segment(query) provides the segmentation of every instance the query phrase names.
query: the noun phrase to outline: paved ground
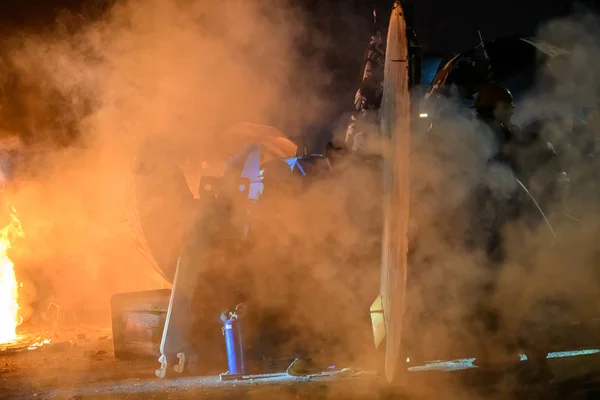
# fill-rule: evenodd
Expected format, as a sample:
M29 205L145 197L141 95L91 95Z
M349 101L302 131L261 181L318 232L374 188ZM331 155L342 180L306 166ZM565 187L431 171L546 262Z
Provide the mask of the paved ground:
M550 363L558 378L549 384L533 384L522 377L525 373L485 371L474 367L469 359L443 363L439 362L410 368L407 381L401 388L392 388L373 372L353 372L297 378L282 373L254 377L240 381L221 382L215 377L180 377L176 379L159 380L152 375L157 363L153 361L126 362L116 360L112 355L112 343L109 329L91 328L80 328L61 333L48 345L32 350L0 352L0 399L152 399L259 399L263 400L354 399L475 399L482 398L505 399L524 398L589 399L600 398L600 352L592 351L551 355Z

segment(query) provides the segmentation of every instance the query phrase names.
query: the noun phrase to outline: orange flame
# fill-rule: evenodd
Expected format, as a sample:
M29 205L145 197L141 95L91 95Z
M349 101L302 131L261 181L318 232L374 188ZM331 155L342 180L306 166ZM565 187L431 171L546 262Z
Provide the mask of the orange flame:
M11 208L10 212L11 222L6 226L0 230L0 343L7 343L12 342L18 339L16 331L17 327L20 323L19 318L19 306L18 301L20 284L17 281L13 263L7 253L11 246L11 241L16 237L22 237L23 233L20 221L17 217L15 209Z

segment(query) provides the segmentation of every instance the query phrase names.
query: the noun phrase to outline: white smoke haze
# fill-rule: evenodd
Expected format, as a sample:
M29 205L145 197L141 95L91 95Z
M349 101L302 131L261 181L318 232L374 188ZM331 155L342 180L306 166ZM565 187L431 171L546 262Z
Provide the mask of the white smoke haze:
M299 63L300 57L296 47L306 34L304 18L299 11L283 3L276 9L259 3L224 1L217 6L212 2L127 1L118 3L99 20L87 22L76 16L65 15L57 23L56 30L39 34L21 34L9 39L9 61L19 79L24 133L32 144L29 149L33 181L23 185L16 201L26 227L32 265L38 260L53 264L42 268L51 281L62 281L67 287L54 290L63 303L79 303L76 286L88 297L83 302L101 307L113 291L135 288L136 276L147 276L147 287L157 282L132 248L126 218L127 183L138 147L149 139L160 139L167 153L181 162L213 151L220 133L239 121L266 123L276 120L292 127L304 124L327 110L319 96L322 85L327 82L327 74L309 62ZM74 147L56 150L53 142L67 140L76 137ZM97 289L91 290L74 283L88 280Z
M536 129L543 139L552 143L557 153L554 161L536 166L536 148L522 149L518 160L526 169L528 179L521 178L541 206L556 234L556 239L530 199L525 198L526 214L504 228L508 260L499 275L500 282L494 303L498 305L505 321L506 335L531 334L540 343L568 346L573 340L564 328L569 323L594 318L598 313L597 238L598 227L597 154L592 154L596 149L598 125L594 118L597 112L599 90L597 73L591 66L596 65L600 49L597 43L598 20L589 13L551 22L540 29L539 38L570 51L569 55L542 68L536 85L518 104L514 120L525 129ZM478 352L477 334L469 315L481 294L476 289L489 277L481 255L462 252L470 210L465 206L475 183L483 181L500 196L520 189L511 173L485 168L487 141L477 124L464 117L466 110L451 111L456 105L441 104L450 110L432 132L415 137L412 221L413 229L411 263L412 273L418 276L411 287L408 306L409 320L406 325L414 329L418 347L435 354L450 354L463 357ZM547 191L560 180L562 170L570 176L570 191L560 190L556 198L548 198ZM560 314L552 314L552 309L540 309L539 303L549 301L564 304ZM520 331L523 319L539 321L536 333Z
M128 1L118 2L103 17L91 22L64 15L54 31L10 37L8 61L21 83L20 101L26 111L16 116L28 144L29 165L12 195L26 235L17 251L17 268L30 290L26 297L33 307L44 307L52 298L66 310L106 309L113 293L158 288L165 284L135 248L127 222L128 180L140 145L155 139L168 158L178 162L221 154L218 135L240 121L274 124L293 136L311 122L327 117L330 106L323 99L330 77L317 56L310 61L298 49L310 32L306 16L285 1L271 8L258 1ZM336 351L352 353L348 358L362 364L372 358L368 308L379 290L381 207L378 165L349 158L333 176L294 198L271 198L274 211L263 228L270 244L256 247L248 257L255 264L254 301L289 309L300 336L324 335L333 324L339 327ZM596 235L598 231L596 179L597 159L579 156L583 140L569 147L564 143L573 136L573 109L598 104L598 73L591 67L600 61L600 49L593 38L598 28L597 19L587 16L554 21L540 30L540 37L572 51L565 61L546 70L559 85L538 85L518 107L518 122L529 123L549 114L558 118L543 123L539 132L556 146L560 167L537 175L529 187L536 198L555 172L565 170L571 178L570 213L582 223L560 217L564 208L549 207L548 214L558 238L551 237L543 220L527 226L521 220L506 228L509 261L501 273L498 299L510 330L518 330L519 320L537 300L560 296L568 299L577 315L590 315L598 310ZM498 193L519 189L505 171L487 171L484 164L492 149L486 134L453 99L447 101L448 115L431 133L414 135L410 275L407 321L407 353L417 359L419 351L463 357L479 345L471 313L480 293L475 289L488 277L481 254L468 254L463 243L472 213L469 204L473 187L483 180L498 185ZM599 127L597 120L581 128L577 138L591 139ZM76 138L69 147L55 145ZM317 43L323 52L331 43ZM163 182L166 193L174 183Z
M274 123L292 137L313 121L327 117L329 107L323 96L330 74L320 66L319 53L331 44L315 39L317 52L310 60L299 52L302 44L311 40L303 14L283 1L278 8L262 6L261 2L225 1L218 4L206 1L174 3L160 0L149 2L120 2L101 19L73 28L81 20L65 15L55 31L11 37L8 60L16 74L21 91L18 97L22 134L27 142L28 165L12 198L27 232L15 256L25 288L21 301L31 322L39 321L39 314L52 300L74 321L74 315L105 320L111 294L166 286L136 249L128 222L128 183L139 147L150 141L159 143L156 162L182 163L229 153L219 145L219 134L239 122ZM257 248L241 262L262 266L255 271L256 284L251 287L257 302L264 298L280 309L291 304L274 294L273 289L283 290L292 301L289 322L298 328L297 340L325 341L350 354L358 347L360 358L370 358L371 343L368 308L378 291L379 263L379 199L370 188L378 186L372 171L351 165L336 181L318 185L295 201L280 199L276 205L277 224L273 237L266 228L264 235L274 240L267 248ZM286 266L306 282L306 289L295 294L282 271ZM346 327L337 338L323 338L333 320ZM376 221L367 234L361 234L359 221ZM173 190L174 182L161 182L163 194ZM289 264L275 263L274 247L283 257ZM164 199L156 192L156 204L160 207ZM169 208L161 219L169 221Z

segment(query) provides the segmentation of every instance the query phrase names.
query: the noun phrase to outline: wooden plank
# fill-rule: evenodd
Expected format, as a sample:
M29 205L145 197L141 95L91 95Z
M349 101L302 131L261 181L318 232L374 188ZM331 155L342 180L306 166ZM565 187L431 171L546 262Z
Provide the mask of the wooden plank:
M381 276L381 295L383 303L386 331L385 375L388 382L397 381L403 371L402 364L402 336L406 286L408 245L407 240L409 212L410 162L410 108L408 62L408 49L406 33L406 25L401 5L397 1L392 11L388 32L384 78L384 90L381 111L381 132L385 142L383 158L384 202L384 229Z

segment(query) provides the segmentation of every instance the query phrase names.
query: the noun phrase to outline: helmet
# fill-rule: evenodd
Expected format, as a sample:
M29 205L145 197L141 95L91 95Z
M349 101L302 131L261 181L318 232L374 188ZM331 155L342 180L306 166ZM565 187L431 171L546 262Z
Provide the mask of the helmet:
M495 107L498 103L502 103L513 104L513 97L510 91L501 85L494 83L486 83L481 89L477 95L474 104L473 108L478 109L482 109L491 108Z

